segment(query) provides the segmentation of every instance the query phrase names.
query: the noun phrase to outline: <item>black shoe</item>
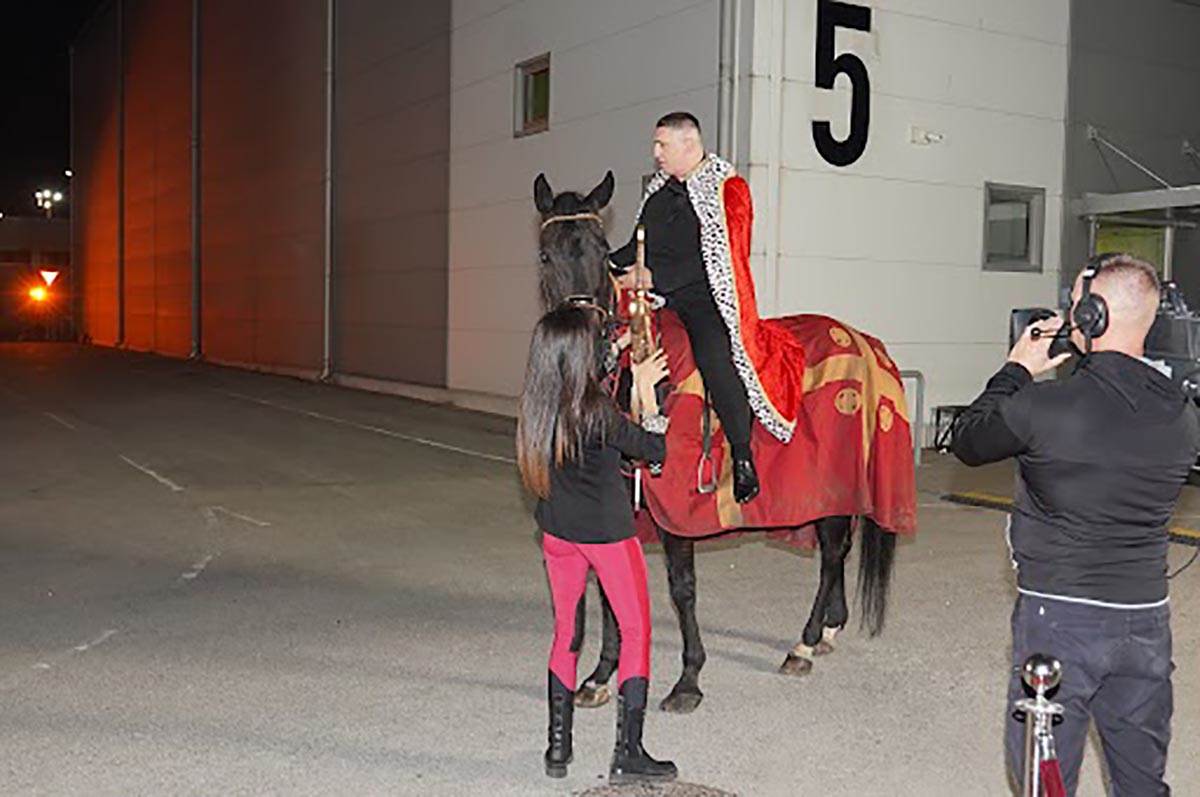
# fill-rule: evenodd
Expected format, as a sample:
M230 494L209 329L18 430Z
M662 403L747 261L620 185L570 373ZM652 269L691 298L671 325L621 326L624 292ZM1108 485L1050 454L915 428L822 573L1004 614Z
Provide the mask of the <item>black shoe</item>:
M616 784L643 781L671 781L676 779L678 773L675 764L669 761L658 761L647 754L642 745L642 740L648 682L643 678L631 678L621 685L618 701L617 737L608 780Z
M760 492L760 486L754 463L751 458L734 459L733 470L733 489L735 501L740 504L752 500Z
M555 778L564 778L567 774L567 766L573 759L572 740L574 693L566 688L552 672L549 675L548 695L549 699L549 720L548 733L549 745L544 757L546 775Z

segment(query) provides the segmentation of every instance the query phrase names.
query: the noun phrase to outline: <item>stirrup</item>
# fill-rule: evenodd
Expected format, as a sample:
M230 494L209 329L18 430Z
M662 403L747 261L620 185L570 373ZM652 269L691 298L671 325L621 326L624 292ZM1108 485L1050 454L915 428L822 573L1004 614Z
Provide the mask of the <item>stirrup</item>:
M705 464L708 463L711 467L712 461L711 456L702 453L697 468L697 489L700 494L705 495L714 493L716 491L718 484L717 476L715 472L715 468L710 467L711 481L706 483L704 480L704 474Z

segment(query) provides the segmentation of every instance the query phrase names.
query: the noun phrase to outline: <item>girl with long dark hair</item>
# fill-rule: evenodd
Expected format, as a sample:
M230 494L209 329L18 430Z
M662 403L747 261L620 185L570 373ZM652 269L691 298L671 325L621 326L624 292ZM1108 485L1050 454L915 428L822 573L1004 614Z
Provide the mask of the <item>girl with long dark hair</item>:
M518 464L525 486L539 498L535 516L541 530L544 558L551 589L555 623L549 662L549 745L544 758L547 775L564 778L572 756L572 727L577 655L571 651L577 605L585 589L588 570L594 569L615 613L621 633L617 737L609 778L615 782L646 779L671 780L678 774L674 763L652 759L641 746L648 687L651 626L645 559L635 535L630 497L619 468L622 454L631 459L660 463L665 457L666 418L659 414L654 385L668 374L661 350L634 368L632 398L645 418L640 428L623 415L598 384L597 352L603 311L593 305L566 304L543 315L533 333L517 427Z

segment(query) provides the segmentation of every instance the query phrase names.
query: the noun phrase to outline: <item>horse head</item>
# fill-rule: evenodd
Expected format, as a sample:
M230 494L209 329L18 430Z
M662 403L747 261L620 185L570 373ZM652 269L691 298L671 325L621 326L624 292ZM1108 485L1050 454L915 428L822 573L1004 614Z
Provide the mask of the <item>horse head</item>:
M613 298L613 288L608 272L609 247L599 213L611 200L615 183L613 174L610 170L601 182L586 197L574 192L554 194L544 174L539 174L534 183L535 204L542 218L539 240L538 280L542 310L549 310L573 295L589 295L603 307L611 307Z

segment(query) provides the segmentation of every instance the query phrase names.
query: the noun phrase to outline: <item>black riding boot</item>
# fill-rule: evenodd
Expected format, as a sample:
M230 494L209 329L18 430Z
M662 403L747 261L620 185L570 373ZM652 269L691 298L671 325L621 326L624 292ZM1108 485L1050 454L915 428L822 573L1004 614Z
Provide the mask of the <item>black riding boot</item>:
M673 762L656 760L646 753L642 745L642 740L648 685L646 678L630 678L621 685L618 700L617 738L610 770L610 783L624 783L643 780L669 781L677 778L677 768Z
M546 774L551 777L560 778L567 776L567 766L572 759L573 692L565 687L552 671L549 675L548 697L549 701L549 718L548 735L549 745L544 757Z

